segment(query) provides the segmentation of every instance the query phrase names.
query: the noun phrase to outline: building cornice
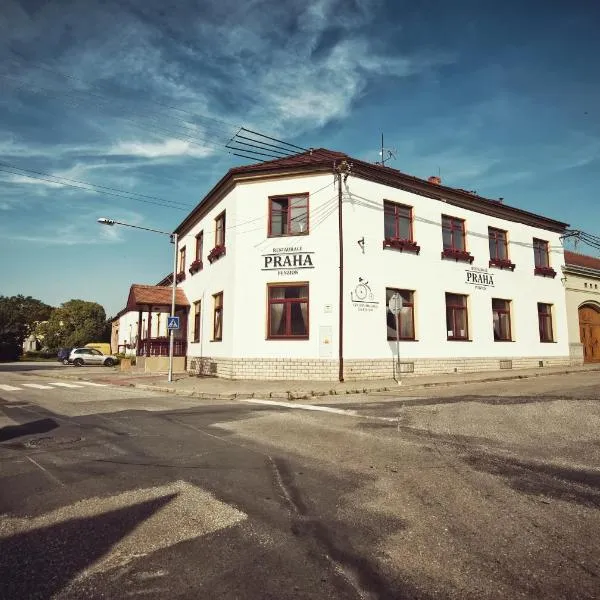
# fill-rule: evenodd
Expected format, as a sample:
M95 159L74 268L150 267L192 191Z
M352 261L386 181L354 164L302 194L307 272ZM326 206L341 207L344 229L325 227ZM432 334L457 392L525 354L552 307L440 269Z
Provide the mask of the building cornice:
M498 200L492 200L467 191L449 187L408 175L394 169L357 160L340 153L332 153L326 158L320 158L317 150L313 161L293 165L281 164L277 161L256 165L230 169L174 231L182 237L225 196L238 184L253 181L257 182L301 175L332 173L336 161L347 160L352 163L352 176L375 183L399 189L465 209L497 218L507 220L558 233L564 233L568 224L507 205Z
M600 279L600 270L593 269L574 265L567 264L562 267L563 272L567 274L577 275L587 277L591 277L595 278Z

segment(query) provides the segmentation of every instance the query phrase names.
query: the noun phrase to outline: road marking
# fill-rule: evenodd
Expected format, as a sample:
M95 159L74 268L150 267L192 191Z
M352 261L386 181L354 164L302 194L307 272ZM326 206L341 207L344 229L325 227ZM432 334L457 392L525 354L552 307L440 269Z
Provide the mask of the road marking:
M25 387L37 389L54 389L50 386L38 384L21 384Z
M62 486L66 485L61 481L47 469L41 465L39 463L29 456L26 456L27 459L46 474L48 478L52 480L55 483L61 486Z
M22 391L22 389L21 388L8 385L0 385L0 389L4 391Z
M96 382L83 381L79 380L78 383L83 385L101 387L106 387L107 385L108 384L94 383Z
M242 402L265 405L285 407L292 409L315 411L346 415L349 416L357 416L357 412L354 410L336 408L324 406L304 404L280 401L275 401L255 399L243 399Z
M83 386L75 384L60 382L49 382L49 385L56 386L58 386L68 388L79 388L83 387Z

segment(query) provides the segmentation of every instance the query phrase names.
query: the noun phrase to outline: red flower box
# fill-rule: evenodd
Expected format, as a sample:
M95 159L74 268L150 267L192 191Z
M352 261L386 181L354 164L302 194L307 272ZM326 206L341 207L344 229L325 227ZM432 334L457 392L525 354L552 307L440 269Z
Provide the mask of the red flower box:
M546 277L550 277L554 278L555 277L557 273L556 272L553 268L549 267L536 266L534 270L534 274Z
M460 261L472 263L474 260L474 258L468 251L455 249L444 249L441 254L442 258L452 259L456 261Z
M200 260L194 260L191 264L189 268L189 271L192 275L199 271L203 269L203 262Z
M208 259L211 264L216 260L225 255L226 253L226 249L224 245L220 246L216 246L212 249L208 255Z
M383 242L383 248L389 247L397 250L404 251L414 252L419 255L420 251L420 248L415 241L403 239L395 238L386 238Z
M502 269L508 269L514 271L516 265L508 259L491 258L489 261L489 266L491 267L493 266Z

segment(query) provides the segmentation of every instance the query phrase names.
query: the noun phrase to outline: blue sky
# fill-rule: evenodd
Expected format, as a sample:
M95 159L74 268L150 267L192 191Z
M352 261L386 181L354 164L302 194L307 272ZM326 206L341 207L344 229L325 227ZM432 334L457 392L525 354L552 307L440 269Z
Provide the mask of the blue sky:
M421 178L440 172L445 184L468 189L571 224L574 228L600 235L600 78L598 72L600 7L593 1L568 2L457 0L453 2L389 0L250 1L69 0L2 0L0 8L0 179L0 294L30 294L54 306L72 298L100 301L110 316L124 306L130 283L155 283L172 268L169 240L135 230L97 226L96 219L102 215L147 227L171 230L229 168L245 161L227 154L222 146L241 125L308 147L325 147L376 162L381 131L398 156L390 165ZM140 194L126 198L84 191L55 182L26 178L7 165Z

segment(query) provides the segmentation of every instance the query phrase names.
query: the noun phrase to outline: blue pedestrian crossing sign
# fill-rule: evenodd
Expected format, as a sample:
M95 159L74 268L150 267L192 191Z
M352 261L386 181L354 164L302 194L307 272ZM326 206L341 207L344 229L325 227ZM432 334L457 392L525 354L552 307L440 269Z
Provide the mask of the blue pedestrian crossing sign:
M168 316L167 328L170 330L178 330L180 327L179 321L179 317L177 316L170 316L169 318Z

